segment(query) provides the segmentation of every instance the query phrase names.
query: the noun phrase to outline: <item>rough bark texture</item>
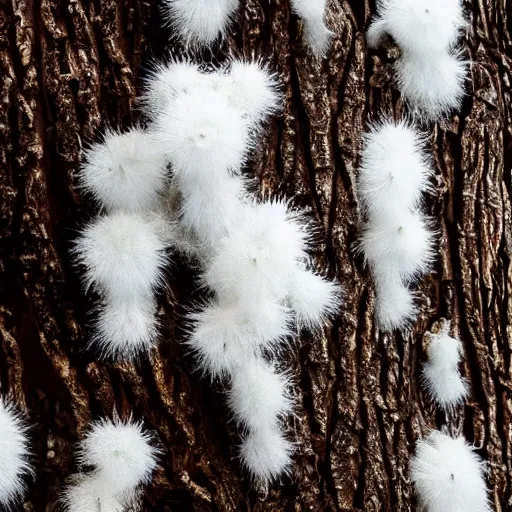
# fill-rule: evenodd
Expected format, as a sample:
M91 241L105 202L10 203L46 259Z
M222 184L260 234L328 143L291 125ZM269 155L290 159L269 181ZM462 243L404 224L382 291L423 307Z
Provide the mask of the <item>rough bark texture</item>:
M145 418L148 427L155 430L165 451L161 467L144 499L144 511L299 511L303 510L406 511L416 508L406 469L417 437L447 421L429 402L419 385L423 333L442 317L450 319L466 350L464 373L471 383L471 399L450 419L452 431L462 431L489 463L490 496L496 511L512 510L512 300L512 248L511 189L512 141L510 87L512 72L511 11L505 0L471 0L466 6L472 30L463 43L472 61L470 86L460 115L441 125L427 127L435 162L435 190L428 207L440 224L440 256L434 273L421 283L421 315L411 335L380 335L373 323L374 293L371 280L351 249L358 232L358 201L354 194L360 137L367 121L383 113L399 116L406 111L391 83L391 65L398 52L393 46L368 53L363 32L376 6L367 0L330 0L328 22L337 35L328 59L318 64L307 55L301 43L302 24L291 14L288 0L244 0L229 40L202 55L204 61L220 61L228 51L264 57L278 70L285 88L285 114L274 122L252 165L265 191L282 191L313 211L323 228L324 243L318 249L318 262L336 275L347 290L346 302L334 324L321 335L305 336L287 355L299 382L297 417L289 427L301 443L296 453L294 475L264 494L253 488L236 461L237 430L229 421L221 386L199 380L181 346L180 311L192 295L192 276L180 261L168 277L172 286L161 301L162 340L155 358L135 364L104 364L87 350L89 298L84 297L68 253L76 228L96 212L77 192L74 174L82 145L93 139L106 124L125 126L138 119L134 101L150 59L183 50L171 43L162 25L156 2L136 0L0 0L0 265L1 388L27 409L32 423L37 476L20 511L58 510L56 499L66 477L75 471L73 447L91 419L114 411Z

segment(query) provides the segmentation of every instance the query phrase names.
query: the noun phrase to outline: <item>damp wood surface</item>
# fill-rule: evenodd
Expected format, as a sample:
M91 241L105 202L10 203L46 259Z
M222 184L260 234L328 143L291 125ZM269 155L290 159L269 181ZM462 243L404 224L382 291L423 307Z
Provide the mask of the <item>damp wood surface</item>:
M338 278L346 290L345 304L332 325L316 335L302 334L285 355L296 381L297 410L288 427L298 441L293 474L265 493L252 485L236 459L239 433L229 417L221 384L201 380L182 345L184 307L199 296L194 290L195 276L184 261L175 260L168 273L169 288L160 296L161 342L153 358L133 363L103 363L86 346L90 336L92 297L85 296L68 254L78 228L97 214L93 205L77 191L76 170L81 149L97 137L106 126L126 127L141 120L135 99L153 60L185 52L164 27L157 2L142 0L0 0L0 381L2 394L9 394L29 415L37 475L19 511L55 511L65 478L77 470L72 450L91 420L114 412L145 419L146 426L156 432L164 456L142 503L142 511L416 511L407 462L418 438L448 421L427 399L420 385L423 333L442 317L450 320L465 349L463 373L471 385L471 397L450 419L451 431L463 433L488 463L490 498L496 512L512 510L512 273L511 170L512 162L511 89L512 73L512 6L505 0L474 0L463 3L471 26L461 45L471 62L471 78L461 112L443 124L425 126L435 167L434 188L426 207L439 225L439 255L434 272L418 284L421 312L413 330L405 336L380 334L373 323L375 296L370 276L352 250L359 228L357 197L354 190L362 135L369 121L384 115L400 118L407 111L392 83L391 65L398 54L392 43L377 51L367 51L364 34L376 4L367 0L329 0L327 23L336 34L327 60L316 62L302 46L302 24L290 11L289 0L241 0L241 9L226 40L197 56L204 62L220 63L230 54L264 59L280 74L285 102L283 115L272 122L248 169L258 177L262 194L284 194L311 211L323 233L315 254L319 266Z

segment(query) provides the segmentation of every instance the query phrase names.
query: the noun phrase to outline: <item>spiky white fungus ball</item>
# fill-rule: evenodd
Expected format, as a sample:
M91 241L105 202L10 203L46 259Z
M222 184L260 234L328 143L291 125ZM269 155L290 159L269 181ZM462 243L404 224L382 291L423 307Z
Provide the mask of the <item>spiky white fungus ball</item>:
M292 7L296 14L302 18L305 24L305 35L307 43L314 55L318 57L324 57L327 51L333 33L326 27L324 19L326 10L326 0L292 0Z
M241 60L233 60L229 71L227 85L227 90L229 101L236 109L249 119L251 126L256 127L265 121L269 116L277 113L281 107L281 96L278 89L278 80L276 75L269 70L267 66L263 65L259 62L252 62Z
M425 155L423 138L410 124L404 121L394 121L387 120L370 126L370 130L364 137L364 149L362 153L362 160L357 179L357 190L364 209L373 217L377 217L383 212L393 212L397 217L419 205L421 195L428 187L428 180L432 172Z
M465 23L460 0L382 0L379 4L377 17L368 30L368 42L371 47L378 47L385 35L390 35L400 47L409 53L420 55L428 55L434 59L440 51L446 51L456 42Z
M100 205L111 211L134 212L144 212L152 210L157 206L160 193L164 190L167 179L166 158L160 147L156 143L152 134L139 128L133 128L123 133L108 130L105 134L102 143L93 144L85 153L85 162L80 166L79 178L80 186L89 192Z
M462 378L458 367L461 359L462 347L460 341L449 336L449 324L447 321L438 334L430 333L430 341L427 349L428 357L428 361L424 364L422 377L429 395L439 406L448 411L457 405L463 402L468 393L468 386L466 381Z
M165 0L165 4L164 15L167 19L169 24L180 36L185 43L205 45L211 45L220 35L224 36L225 32L239 5L239 0Z
M263 296L273 296L278 300L282 300L286 297L289 281L296 264L307 257L308 233L301 218L282 201L268 201L257 205L246 208L238 226L221 241L216 255L204 273L204 282L221 297L254 297L255 302Z
M123 512L126 510L123 502L113 494L107 483L96 475L77 475L72 483L66 487L60 500L66 512L96 512L100 511L113 512Z
M268 364L258 359L255 363L243 365L234 371L228 396L228 404L237 423L245 426L251 430L263 429L271 425L277 425L280 418L291 412L292 405L289 393L290 382L288 376L277 372Z
M247 121L243 119L242 115L230 105L222 91L204 90L195 90L188 94L180 94L155 121L156 138L165 150L171 164L173 172L178 180L187 180L191 183L195 182L200 186L214 186L216 180L230 173L238 173L246 158L250 144Z
M378 272L375 276L376 298L376 309L375 313L377 322L381 330L386 331L399 330L403 330L407 329L417 313L413 294L402 282L399 276L385 275L380 275Z
M412 457L410 463L410 476L416 492L421 507L428 512L490 512L486 485L484 477L485 467L481 459L463 437L453 438L438 431L432 431L427 437L418 441L416 448L416 452Z
M289 323L289 314L287 310L274 301L266 299L246 305L235 302L231 304L224 302L212 302L199 310L190 314L188 318L191 323L190 334L186 342L197 358L198 366L204 374L209 374L213 377L225 376L231 374L239 367L256 360L262 350L277 350L280 343L284 342L290 334Z
M240 449L240 456L243 464L250 474L253 479L261 481L267 485L279 477L290 472L291 466L291 457L293 450L293 446L284 436L280 429L274 426L268 425L266 427L252 431L249 431L243 440Z
M299 326L312 330L323 327L328 318L336 314L341 304L341 287L335 282L327 279L311 271L298 267L292 272L287 295L288 295L290 307L296 315L296 319Z
M138 297L134 295L130 300L123 301L111 300L99 307L97 317L95 321L95 328L91 342L99 351L100 355L108 358L126 360L133 360L143 353L147 354L153 349L156 343L158 334L158 323L156 317L156 303L153 297L149 296Z
M131 491L137 487L148 483L157 464L158 451L151 443L151 436L143 430L142 423L130 420L124 421L117 418L113 420L103 419L93 424L91 429L79 445L78 458L80 464L94 467L100 480L108 487L113 495Z
M162 271L166 261L164 252L165 244L159 235L156 225L150 220L135 214L117 213L109 216L101 217L85 227L77 240L73 251L78 263L85 267L84 281L87 287L93 285L101 293L107 294L110 299L123 300L131 300L133 296L150 295L162 280Z
M393 215L388 215L381 212L378 218L371 218L363 231L361 238L361 248L366 260L374 272L378 272L382 275L399 275L406 281L411 281L428 271L434 258L433 251L433 234L425 217L418 213L404 215L398 218Z
M200 72L198 65L188 60L172 60L167 63L157 63L151 71L145 80L143 92L138 100L141 105L141 110L153 120L166 111L171 103L180 95L187 94L202 88L206 75Z
M0 399L0 449L1 453L0 462L0 504L8 508L18 499L22 496L26 489L25 478L34 472L29 462L29 442L27 434L27 428L22 418L12 405L3 399Z
M441 52L435 59L423 59L417 58L413 59L401 58L395 64L395 73L400 91L414 112L427 119L434 121L455 110L459 110L464 96L464 84L467 73L467 62L463 61L460 56Z

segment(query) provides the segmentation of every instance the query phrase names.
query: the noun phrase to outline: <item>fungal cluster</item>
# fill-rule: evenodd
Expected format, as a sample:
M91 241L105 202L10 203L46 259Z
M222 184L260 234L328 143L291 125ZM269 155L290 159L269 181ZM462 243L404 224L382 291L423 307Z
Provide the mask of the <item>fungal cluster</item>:
M250 474L264 485L290 470L292 445L283 432L283 418L292 411L291 379L280 367L279 352L293 334L294 326L317 329L338 310L341 287L316 272L307 252L313 234L307 216L284 199L255 200L248 189L255 186L243 171L269 117L279 111L280 101L277 79L263 64L235 60L213 72L201 71L200 66L185 60L155 66L139 103L148 123L125 131L106 130L102 141L87 148L79 174L79 188L93 197L101 213L81 230L71 254L82 271L83 286L97 296L90 344L102 357L127 361L152 352L158 340L157 297L164 284L172 253L179 252L200 268L201 286L207 289L208 299L188 314L189 334L186 342L195 354L198 367L213 378L227 378L231 386L227 403L244 433L240 455ZM116 420L96 422L77 454L84 472L73 477L61 500L69 512L123 511L134 505L140 489L147 483L156 464L156 452L139 423ZM188 48L205 48L226 35L239 7L239 0L164 0L163 18ZM0 401L0 433L3 457L0 463L0 506L10 506L25 491L25 481L30 474L27 427L12 405ZM309 1L292 0L293 11L304 19L306 40L315 56L325 55L331 35L324 22L326 0Z
M210 46L221 37L224 38L239 8L239 0L164 0L163 16L167 23L187 46ZM326 0L291 0L291 5L294 12L304 20L306 41L312 53L318 57L323 57L328 49L332 34L326 26L324 20L326 8Z
M438 512L448 510L459 512L490 512L490 508L485 480L485 464L461 435L453 436L434 429L424 438L417 441L416 450L410 461L410 476L416 492L421 509L427 512ZM422 380L429 396L445 413L448 420L458 405L463 403L469 391L467 382L462 378L459 369L462 347L460 341L450 336L450 323L443 318L424 336L428 358L423 367ZM451 426L447 425L448 431Z
M406 122L386 121L373 125L365 137L357 184L357 192L361 202L365 221L358 248L372 272L376 290L376 319L380 328L385 331L408 328L416 313L413 294L408 286L429 270L434 259L433 243L434 235L430 222L421 209L422 194L429 189L428 182L432 172L425 151L422 139L418 132Z
M277 356L293 334L293 327L319 329L340 307L340 286L316 272L307 251L315 234L306 215L285 199L275 198L259 201L248 191L254 185L244 169L258 143L267 120L281 108L277 79L262 63L234 60L216 70L206 69L188 60L156 65L138 102L148 124L124 132L106 131L102 141L87 148L79 174L79 186L95 200L103 214L83 228L72 251L76 264L81 268L84 287L97 295L91 344L104 357L131 360L154 349L158 338L157 301L172 252L179 252L200 268L200 284L209 294L204 303L192 309L185 320L189 330L186 342L203 374L230 382L228 404L237 423L244 431L239 457L252 477L264 486L290 470L292 443L284 434L283 420L292 410L291 380ZM167 22L189 47L207 47L225 34L239 7L237 0L167 0L163 12ZM306 36L314 55L324 55L331 35L324 23L325 0L308 2L292 1L294 11L304 19ZM96 484L81 476L68 490L68 502Z
M112 420L101 420L92 424L86 437L80 442L77 452L78 462L83 471L70 477L70 481L60 500L66 512L122 512L135 506L143 487L149 483L157 463L158 451L152 444L150 435L143 430L142 424L131 420L123 421L116 417Z
M227 380L231 386L228 403L236 422L244 431L240 452L243 463L253 478L265 485L290 470L292 445L283 432L282 420L292 409L290 377L280 367L279 353L295 328L321 329L327 319L335 314L340 304L340 286L316 272L308 251L314 232L306 214L283 199L256 200L249 190L251 182L243 168L256 146L268 117L279 110L280 99L277 78L259 63L234 60L220 69L207 71L188 61L175 61L157 67L149 79L140 101L149 120L147 129L135 128L124 134L108 132L103 142L88 149L80 173L81 186L108 212L84 228L73 249L78 264L84 268L83 279L86 288L93 287L100 297L93 341L109 357L131 359L141 352L150 353L157 337L155 293L162 284L168 248L187 254L200 268L200 285L208 291L208 298L186 316L189 333L186 342L203 374Z
M96 346L101 354L122 359L132 358L153 348L157 335L155 290L162 284L163 270L168 260L165 250L168 244L160 218L148 212L140 213L118 211L109 215L101 216L85 227L76 241L73 252L77 263L84 267L83 280L86 289L93 288L98 292L99 300L95 314L95 326L91 343ZM129 179L134 168L130 161L130 147L119 160L115 160L115 154L107 151L103 169L108 177L109 172L123 174ZM112 143L116 144L125 136L108 134L105 140L106 148ZM99 146L91 150L90 155L103 148ZM84 175L90 172L88 164L84 168ZM121 193L118 188L113 195Z
M467 72L467 66L457 46L458 39L466 25L460 0L381 0L378 6L378 14L368 30L367 39L370 47L378 47L386 36L391 36L401 50L401 54L394 64L395 77L400 91L415 113L428 120L434 121L459 108L464 94L464 83Z
M429 270L434 260L434 233L431 222L422 211L422 195L430 189L429 181L432 173L422 137L408 122L385 121L371 126L365 137L357 183L357 191L361 203L364 223L358 246L372 272L376 290L376 320L382 330L406 329L415 318L417 311L410 285ZM401 54L394 64L395 78L412 114L426 121L436 121L460 107L467 66L457 48L458 38L466 25L459 0L382 0L378 6L378 13L367 33L368 45L374 48L379 46L387 35L400 47ZM420 509L426 512L489 512L490 508L484 475L485 464L461 435L454 437L434 429L417 443L416 450L410 461L410 476L416 492ZM448 415L468 396L468 385L459 372L462 349L460 341L450 336L450 322L442 321L435 332L426 333L426 347L428 359L423 366L422 381L430 398Z

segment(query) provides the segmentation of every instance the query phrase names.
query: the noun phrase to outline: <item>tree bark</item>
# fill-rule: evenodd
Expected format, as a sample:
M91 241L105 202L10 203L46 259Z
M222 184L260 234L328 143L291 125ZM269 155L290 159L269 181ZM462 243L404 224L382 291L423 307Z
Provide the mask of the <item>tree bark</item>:
M147 427L155 431L164 452L160 468L146 493L142 510L149 511L405 511L417 509L408 477L408 460L418 437L449 422L453 431L462 432L489 464L488 482L495 511L512 510L512 319L511 122L512 10L505 0L473 0L466 3L471 29L462 44L473 64L462 111L447 122L426 127L435 165L435 188L427 207L439 224L439 258L434 272L419 284L421 312L412 332L406 336L380 334L373 322L374 292L371 278L352 250L358 231L358 202L354 192L361 140L367 121L385 114L399 118L406 110L392 85L391 66L398 52L392 44L375 53L366 49L364 31L376 5L366 0L330 0L327 22L336 34L328 59L317 63L302 46L302 24L290 11L289 0L244 0L228 39L199 57L214 64L230 53L263 58L279 72L285 97L284 114L273 122L251 166L265 192L282 192L311 210L323 229L323 242L317 249L318 264L337 277L347 291L345 304L331 327L318 335L302 334L285 358L297 377L297 413L289 428L298 442L293 475L264 493L252 486L236 460L238 435L225 406L222 384L200 380L182 346L181 313L193 294L193 277L184 262L177 262L169 276L170 289L160 299L162 338L154 357L134 364L103 363L86 347L91 300L84 295L69 256L70 241L76 236L76 229L96 213L76 189L75 173L82 144L94 140L106 125L127 126L138 120L135 99L152 58L184 54L163 26L157 3L140 0L4 0L0 1L0 265L1 389L29 412L37 475L20 510L33 511L58 510L57 498L67 476L76 471L73 449L91 420L114 412L145 419ZM419 381L423 333L442 317L449 319L465 347L464 374L471 383L471 398L450 419L437 411L424 394Z

